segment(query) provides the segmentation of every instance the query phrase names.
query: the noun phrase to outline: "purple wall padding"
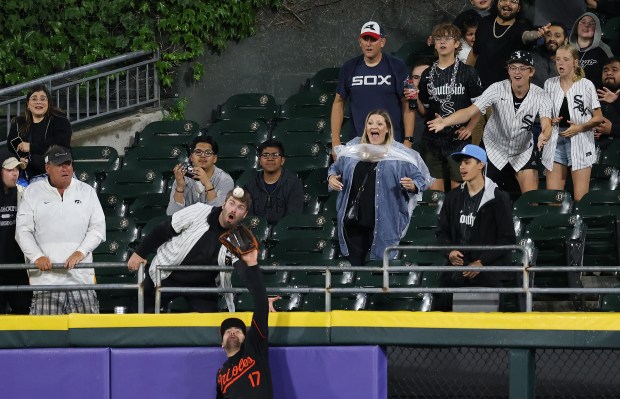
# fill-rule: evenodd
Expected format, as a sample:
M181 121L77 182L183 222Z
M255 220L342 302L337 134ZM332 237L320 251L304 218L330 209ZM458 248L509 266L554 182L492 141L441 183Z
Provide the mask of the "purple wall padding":
M109 368L109 348L69 348L57 349L30 349L0 350L0 373L2 380L0 391L0 397L7 398L34 399L39 398L88 399L110 399Z
M329 347L302 347L270 348L270 359L275 399L380 399L387 397L387 363L385 353L377 346L359 347ZM167 399L172 397L182 399L215 397L215 374L226 358L221 348L160 348L126 349L111 349L111 399L133 399L142 397L152 399Z

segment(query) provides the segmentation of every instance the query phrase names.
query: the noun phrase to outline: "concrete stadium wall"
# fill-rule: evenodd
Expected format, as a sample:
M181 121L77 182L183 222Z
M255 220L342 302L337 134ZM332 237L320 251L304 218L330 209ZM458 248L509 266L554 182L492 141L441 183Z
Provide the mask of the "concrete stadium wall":
M1 397L8 398L119 399L133 399L137 398L164 399L204 398L215 397L216 372L226 359L222 348L57 348L53 349L0 350L0 373L3 377ZM377 346L369 347L318 347L270 348L270 360L275 399L356 399L361 398L378 399L387 397L387 363L384 351Z
M387 37L386 52L393 52L406 42L426 37L434 24L452 19L469 4L469 0L449 0L441 1L419 0L299 0L286 2L288 7L276 13L260 13L256 36L231 44L221 55L207 54L199 60L206 66L206 74L200 82L192 82L193 71L190 64L179 67L175 87L164 92L166 96L190 99L185 117L197 121L203 126L211 117L211 111L233 94L248 92L262 92L274 95L278 103L283 103L285 99L299 90L301 84L319 70L328 67L338 67L346 60L360 54L357 38L363 23L369 20L377 21L383 27Z

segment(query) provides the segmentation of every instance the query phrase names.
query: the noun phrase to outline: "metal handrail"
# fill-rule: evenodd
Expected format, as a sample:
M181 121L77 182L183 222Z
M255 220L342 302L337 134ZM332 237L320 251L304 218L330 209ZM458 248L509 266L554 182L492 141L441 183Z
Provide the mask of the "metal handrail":
M144 313L144 265L141 264L137 272L137 280L136 284L91 284L61 285L0 285L0 292L44 291L88 290L128 290L133 289L137 290L138 308L138 313ZM97 263L79 263L74 266L75 269L126 267L126 263L114 262L99 262ZM1 264L2 269L31 270L40 270L31 264ZM52 269L66 269L65 263L52 263Z
M25 96L22 91L38 85L45 85L50 91L55 100L57 106L64 109L73 125L114 114L127 111L148 105L158 105L160 100L159 83L155 64L159 59L159 53L150 51L136 51L68 70L9 87L0 90L0 97L11 97L0 102L0 108L5 107L4 114L6 121L6 135L8 135L11 123L11 116L20 114ZM84 74L94 72L109 67L113 68L82 78ZM13 104L17 111L13 114L12 109ZM124 83L119 82L124 75ZM0 145L6 142L2 141Z

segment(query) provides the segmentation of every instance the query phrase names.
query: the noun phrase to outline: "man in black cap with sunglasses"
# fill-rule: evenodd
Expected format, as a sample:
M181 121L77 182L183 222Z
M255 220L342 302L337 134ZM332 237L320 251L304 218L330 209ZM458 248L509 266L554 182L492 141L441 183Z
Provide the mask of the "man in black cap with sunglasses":
M273 399L273 391L268 356L268 320L269 308L267 295L261 272L257 264L257 258L258 252L255 246L249 245L250 251L236 251L232 244L252 240L232 238L228 245L224 242L228 249L239 256L240 260L233 264L236 271L244 282L254 299L254 312L249 330L240 318L228 318L221 323L220 330L222 341L222 346L228 358L217 372L217 399Z

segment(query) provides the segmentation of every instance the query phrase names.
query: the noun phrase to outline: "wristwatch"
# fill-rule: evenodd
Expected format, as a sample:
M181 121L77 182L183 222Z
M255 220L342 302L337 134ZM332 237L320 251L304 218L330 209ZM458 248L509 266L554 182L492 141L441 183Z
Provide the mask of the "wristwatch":
M406 141L408 141L412 143L414 142L414 140L413 136L405 136L404 139Z

